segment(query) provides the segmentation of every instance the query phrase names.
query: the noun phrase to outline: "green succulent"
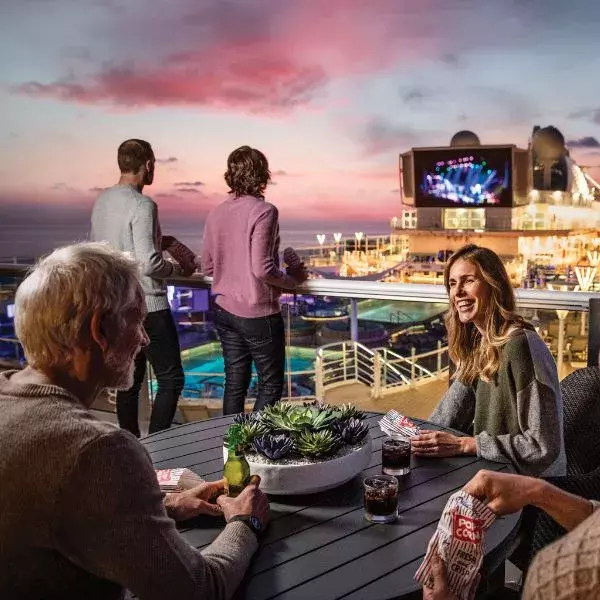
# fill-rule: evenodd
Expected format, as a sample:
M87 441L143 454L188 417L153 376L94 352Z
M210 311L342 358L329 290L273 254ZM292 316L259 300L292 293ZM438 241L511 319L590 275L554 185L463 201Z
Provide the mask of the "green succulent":
M246 447L250 445L256 437L263 435L269 431L268 427L260 421L248 421L241 425L241 436L243 440L243 445Z
M313 420L312 427L314 430L318 430L331 427L334 422L338 420L338 417L336 413L332 408L328 408L323 410L315 410L313 407Z
M349 404L343 404L339 409L339 420L346 421L352 418L363 420L365 419L365 414L361 411L357 409L355 405Z
M291 403L280 402L272 405L269 405L263 409L260 413L261 417L261 421L269 425L273 420L277 419L281 419L285 417L290 414L295 407Z
M337 417L332 409L321 410L315 407L295 406L291 410L283 412L265 410L262 421L265 424L273 431L286 431L298 433L304 430L313 430L315 431L329 427L335 421Z
M328 430L322 430L320 431L303 431L297 436L295 444L296 449L301 455L314 458L319 457L324 457L333 455L340 447L343 443L340 437L336 434Z

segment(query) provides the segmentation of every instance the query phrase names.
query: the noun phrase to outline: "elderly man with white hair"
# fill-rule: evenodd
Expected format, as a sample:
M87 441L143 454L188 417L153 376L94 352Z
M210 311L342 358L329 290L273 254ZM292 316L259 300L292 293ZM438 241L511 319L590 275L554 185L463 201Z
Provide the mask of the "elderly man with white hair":
M63 248L42 259L17 289L15 326L29 365L22 371L0 373L0 599L120 599L126 587L144 600L173 598L222 599L231 597L240 582L258 545L258 531L247 523L251 515L265 526L269 517L268 500L255 484L250 485L236 498L218 496L216 506L208 501L222 490L222 482L202 484L192 490L163 497L148 453L132 434L95 418L88 409L104 387L127 389L132 383L135 356L147 341L143 325L146 310L134 260L102 244L87 243ZM220 536L201 553L179 536L173 519L188 519L201 513L223 516L228 522Z

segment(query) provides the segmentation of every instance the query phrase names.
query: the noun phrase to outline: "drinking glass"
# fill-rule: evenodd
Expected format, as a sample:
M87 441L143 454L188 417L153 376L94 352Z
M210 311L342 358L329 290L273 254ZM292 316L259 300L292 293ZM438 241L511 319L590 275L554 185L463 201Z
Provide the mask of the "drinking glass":
M374 475L364 479L364 498L365 518L370 521L376 523L389 523L395 521L398 515L398 481L395 477L386 475Z
M410 473L411 448L410 441L392 438L388 438L383 441L382 448L382 473L389 475L402 476Z

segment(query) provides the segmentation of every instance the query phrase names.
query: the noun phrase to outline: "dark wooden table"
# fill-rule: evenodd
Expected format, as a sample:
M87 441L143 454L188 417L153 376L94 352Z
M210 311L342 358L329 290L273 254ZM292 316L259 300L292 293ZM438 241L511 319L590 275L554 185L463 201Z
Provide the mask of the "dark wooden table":
M399 518L395 524L371 524L363 517L362 476L381 473L381 441L384 436L376 423L382 415L368 413L373 441L373 455L369 467L353 480L336 489L313 495L271 497L272 520L240 592L240 597L256 600L271 598L290 600L328 600L342 598L350 600L377 600L408 597L419 592L419 587L413 579L448 498L482 468L512 473L511 466L468 457L458 457L447 459L424 459L413 457L411 474L402 480L400 487ZM223 470L222 437L233 420L230 416L182 425L141 439L157 468L187 467L207 480L221 479ZM517 529L520 514L496 520L486 535L486 563L490 571L502 565ZM181 527L181 532L191 545L201 548L209 544L223 528L223 522L217 519L201 518L190 527ZM444 429L416 420L431 429Z

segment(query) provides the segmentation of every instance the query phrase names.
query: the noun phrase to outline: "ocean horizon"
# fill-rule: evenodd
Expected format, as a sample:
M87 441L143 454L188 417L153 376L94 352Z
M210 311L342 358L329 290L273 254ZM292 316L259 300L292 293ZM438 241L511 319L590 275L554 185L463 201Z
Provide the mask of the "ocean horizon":
M53 223L45 226L33 226L19 223L0 227L0 262L12 262L15 258L20 262L32 261L37 257L47 254L58 247L86 240L89 232L81 227ZM315 228L299 227L280 225L281 249L289 246L299 249L320 246L315 235L326 234L325 246L334 246L333 232L341 232L345 239L354 238L354 231L362 231L367 235L389 235L390 229L384 225L366 223L359 227L357 223L353 228L336 227L331 224L324 225L315 224ZM196 253L200 253L202 241L202 228L169 227L164 225L163 234L173 235Z

